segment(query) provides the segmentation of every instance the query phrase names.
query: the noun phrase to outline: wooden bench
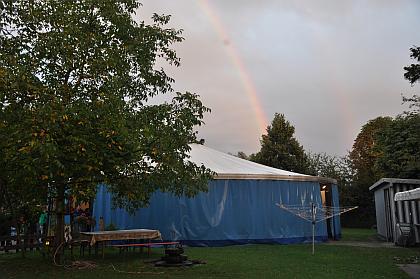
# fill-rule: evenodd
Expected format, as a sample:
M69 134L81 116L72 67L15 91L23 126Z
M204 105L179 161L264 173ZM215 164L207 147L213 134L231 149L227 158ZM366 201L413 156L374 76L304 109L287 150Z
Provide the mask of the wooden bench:
M39 250L42 245L40 244L38 240L38 236L37 236L33 234L28 234L30 235L20 236L0 236L0 251L8 252L11 251L18 252L23 249L32 251L34 249Z
M142 247L147 247L148 249L148 256L150 256L151 250L152 247L157 246L164 246L166 249L166 247L172 245L176 245L180 243L178 242L149 242L147 243L132 243L122 244L108 245L108 247L116 247L121 249L122 248L137 247L144 248Z

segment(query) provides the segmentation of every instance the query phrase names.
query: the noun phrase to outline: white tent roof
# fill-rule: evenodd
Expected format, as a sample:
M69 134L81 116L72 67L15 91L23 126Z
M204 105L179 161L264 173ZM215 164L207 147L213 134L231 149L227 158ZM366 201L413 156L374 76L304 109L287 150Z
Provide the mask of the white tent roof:
M246 160L218 151L199 144L190 144L191 149L190 153L190 157L188 160L198 165L203 165L216 173L215 179L262 179L285 180L313 181L317 181L329 183L336 183L336 181L332 179L317 177L283 170L270 167Z
M395 194L395 201L403 201L416 200L420 200L420 188L418 188L411 190L407 191L399 192Z

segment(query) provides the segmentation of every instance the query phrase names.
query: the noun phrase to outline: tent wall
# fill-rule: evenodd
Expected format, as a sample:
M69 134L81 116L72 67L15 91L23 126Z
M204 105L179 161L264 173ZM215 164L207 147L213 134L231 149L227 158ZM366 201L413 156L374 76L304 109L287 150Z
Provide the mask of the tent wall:
M120 229L148 228L160 230L164 239L169 240L181 240L185 245L200 246L217 246L234 244L257 243L297 243L311 240L311 223L299 218L275 205L277 203L293 205L308 205L313 201L321 205L320 187L318 182L281 181L277 180L227 180L210 180L208 192L198 194L195 198L176 197L171 194L158 192L152 196L149 207L140 209L133 215L129 215L124 209L112 209L111 196L103 185L99 189L94 205L94 214L98 220L102 215L106 225L112 223ZM323 241L327 239L326 222L321 222L316 225L316 241ZM339 219L335 227L337 236L341 233L339 229ZM334 201L338 203L338 190L337 195Z
M338 215L336 216L334 216L331 220L332 224L331 229L332 227L332 237L337 240L341 238L341 231L340 216ZM331 188L332 190L332 206L335 207L339 207L339 194L337 185L333 184ZM340 213L338 209L336 213Z

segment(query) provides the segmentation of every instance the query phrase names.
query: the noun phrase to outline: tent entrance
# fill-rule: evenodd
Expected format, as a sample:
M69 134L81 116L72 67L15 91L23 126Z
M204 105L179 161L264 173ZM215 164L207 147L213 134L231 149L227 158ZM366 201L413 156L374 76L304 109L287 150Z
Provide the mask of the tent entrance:
M320 187L321 187L320 192L321 190L321 198L323 207L331 207L333 206L332 201L332 188L331 184L321 184ZM332 218L326 220L328 237L330 239L334 238L333 237L333 228L331 228L335 225L332 222Z

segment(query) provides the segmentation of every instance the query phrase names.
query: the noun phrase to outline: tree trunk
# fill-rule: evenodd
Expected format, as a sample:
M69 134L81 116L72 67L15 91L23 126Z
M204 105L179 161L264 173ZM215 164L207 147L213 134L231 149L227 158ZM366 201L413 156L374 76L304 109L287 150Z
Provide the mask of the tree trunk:
M56 256L56 257L57 262L60 262L61 254L61 250L63 248L64 242L64 228L65 222L64 224L65 202L65 188L64 184L59 184L57 187L56 208L56 219L55 238L54 249ZM60 249L60 251L57 251L57 249Z

